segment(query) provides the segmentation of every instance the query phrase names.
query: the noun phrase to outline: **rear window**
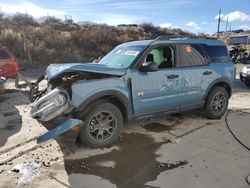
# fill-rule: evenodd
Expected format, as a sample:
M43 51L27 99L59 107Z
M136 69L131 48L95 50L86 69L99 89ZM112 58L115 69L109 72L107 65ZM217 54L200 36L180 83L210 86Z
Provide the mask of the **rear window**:
M10 57L10 56L5 50L1 49L0 50L0 59L9 59Z
M208 56L210 62L223 62L231 60L229 58L229 57L227 49L225 46L212 46L204 45L204 48Z

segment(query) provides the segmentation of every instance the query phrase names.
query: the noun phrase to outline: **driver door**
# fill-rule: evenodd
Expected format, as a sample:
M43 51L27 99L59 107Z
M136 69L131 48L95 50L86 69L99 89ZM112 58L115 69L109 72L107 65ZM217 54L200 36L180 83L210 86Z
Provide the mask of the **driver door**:
M168 112L173 111L178 112L180 108L180 94L182 87L182 75L181 71L175 68L175 60L174 56L175 52L175 48L171 46L171 50L173 54L172 59L172 67L165 68L161 68L154 72L143 72L139 70L131 70L132 86L132 96L135 116L146 116L150 117L153 113ZM150 54L153 54L153 59L158 66L164 59L162 50L163 48L162 46L152 50L145 56L143 61L146 62L148 58L146 57Z

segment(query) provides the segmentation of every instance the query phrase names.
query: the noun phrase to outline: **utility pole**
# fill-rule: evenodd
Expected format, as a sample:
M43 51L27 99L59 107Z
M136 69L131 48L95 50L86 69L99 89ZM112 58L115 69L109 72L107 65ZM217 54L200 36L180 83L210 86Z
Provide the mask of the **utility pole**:
M219 9L219 15L218 22L217 35L217 39L219 39L219 35L220 25L221 18L220 20L221 10L222 9Z
M227 15L226 27L225 32L229 31L228 30L228 17Z

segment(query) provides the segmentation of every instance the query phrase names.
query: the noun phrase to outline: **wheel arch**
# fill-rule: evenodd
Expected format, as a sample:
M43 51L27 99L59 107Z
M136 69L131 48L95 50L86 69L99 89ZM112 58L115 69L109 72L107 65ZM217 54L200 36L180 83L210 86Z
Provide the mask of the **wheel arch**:
M79 107L75 110L76 114L81 113L85 111L85 109L91 109L92 104L93 105L96 105L101 102L103 101L112 103L113 104L119 108L123 116L123 118L124 122L128 122L133 116L133 111L132 104L128 97L126 96L122 93L118 91L112 90L105 90L107 91L102 91L95 94L86 99L83 103L79 105Z
M209 87L208 87L204 96L204 100L206 101L206 100L213 88L217 86L222 87L224 87L226 90L229 96L229 98L231 97L232 93L232 83L228 80L224 78L220 78L216 80L211 83Z

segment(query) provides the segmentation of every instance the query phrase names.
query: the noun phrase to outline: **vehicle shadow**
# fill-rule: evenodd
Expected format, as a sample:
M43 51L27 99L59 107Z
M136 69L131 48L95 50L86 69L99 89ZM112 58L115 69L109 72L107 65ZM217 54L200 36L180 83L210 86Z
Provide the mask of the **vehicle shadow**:
M26 95L22 92L17 90L12 89L10 90L6 90L6 92L0 95L0 147L2 147L7 141L9 137L19 132L22 126L23 121L19 111L16 107L16 106L24 104L29 103L29 100Z

